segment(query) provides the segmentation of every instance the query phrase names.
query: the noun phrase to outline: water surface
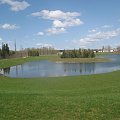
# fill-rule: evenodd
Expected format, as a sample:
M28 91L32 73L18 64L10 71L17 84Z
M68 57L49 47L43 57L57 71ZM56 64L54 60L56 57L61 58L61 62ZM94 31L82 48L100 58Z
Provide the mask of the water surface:
M21 65L14 66L9 68L2 69L1 72L3 74L6 76L18 78L24 78L41 77L47 77L64 76L71 76L80 75L91 74L104 73L113 71L120 70L120 55L103 55L98 57L103 57L112 59L112 61L111 62L97 63L59 63L51 62L46 60L40 61L28 62Z

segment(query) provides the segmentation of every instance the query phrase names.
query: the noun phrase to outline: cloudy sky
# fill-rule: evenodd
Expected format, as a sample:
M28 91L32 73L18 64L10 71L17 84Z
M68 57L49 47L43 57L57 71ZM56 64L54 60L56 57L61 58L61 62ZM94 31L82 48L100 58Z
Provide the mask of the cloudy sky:
M0 0L0 46L2 42L9 44L11 49L14 49L14 44L16 40L18 50L19 49L24 48L33 47L52 46L58 49L84 48L100 48L104 45L110 45L114 47L120 45L120 0Z

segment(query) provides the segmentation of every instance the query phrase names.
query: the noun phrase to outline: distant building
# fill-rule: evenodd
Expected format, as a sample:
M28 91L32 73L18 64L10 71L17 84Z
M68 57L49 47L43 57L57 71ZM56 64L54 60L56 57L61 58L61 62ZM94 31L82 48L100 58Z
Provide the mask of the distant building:
M63 52L59 52L56 54L61 55L63 54Z
M93 50L95 54L96 53L98 52L100 53L104 52L102 53L109 52L115 52L117 50L115 49L108 49L110 50L106 49L95 49Z

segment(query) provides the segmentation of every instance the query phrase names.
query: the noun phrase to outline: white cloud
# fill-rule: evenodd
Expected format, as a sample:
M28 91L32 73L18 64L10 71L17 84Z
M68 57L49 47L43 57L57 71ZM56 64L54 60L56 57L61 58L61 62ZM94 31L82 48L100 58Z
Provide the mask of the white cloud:
M48 47L53 47L53 45L52 44L48 44L44 43L46 44L41 43L37 43L36 46L50 48Z
M101 41L101 40L105 40L115 37L120 36L120 28L117 28L116 30L104 32L99 32L92 34L87 35L86 37L82 38L81 39L77 41L73 41L73 43L78 44L82 46L85 46L94 42Z
M53 45L51 44L43 44L43 47L48 47L46 48L53 47Z
M97 29L92 29L87 32L94 33L92 32L97 32Z
M0 0L0 1L2 4L6 4L10 5L11 8L9 8L13 11L18 11L23 10L30 6L30 4L25 1L21 1L21 2L14 0Z
M42 46L42 43L37 43L36 46Z
M65 27L64 23L59 20L54 20L53 22L53 26L56 27Z
M2 38L0 38L0 41L2 41Z
M54 20L53 23L53 27L66 27L64 28L68 27L77 26L83 24L83 22L79 19L70 19L68 20L62 21L58 20Z
M45 34L43 32L39 32L38 31L37 36L43 36Z
M113 27L113 25L103 25L102 28L109 28Z
M0 28L3 29L10 30L14 30L20 27L16 26L16 24L11 24L5 23L7 24L0 25Z
M67 20L72 18L76 18L76 17L80 16L80 13L76 12L64 12L60 10L51 11L47 10L41 10L43 11L33 13L30 15L34 16L41 17L44 19L55 20L61 20L66 19Z
M84 23L78 18L76 18L80 16L80 13L76 12L64 12L60 10L51 11L47 10L41 10L43 11L33 13L30 15L34 16L44 18L42 19L52 20L52 24L51 28L50 28L47 30L48 34L56 34L65 33L66 29L66 28L76 26L78 26Z
M88 32L93 33L97 32L101 30L103 30L114 27L113 25L102 25L104 26L97 27L93 29L88 30Z
M64 28L56 28L52 27L54 28L49 28L47 31L48 35L59 34L67 32L66 31L66 29Z

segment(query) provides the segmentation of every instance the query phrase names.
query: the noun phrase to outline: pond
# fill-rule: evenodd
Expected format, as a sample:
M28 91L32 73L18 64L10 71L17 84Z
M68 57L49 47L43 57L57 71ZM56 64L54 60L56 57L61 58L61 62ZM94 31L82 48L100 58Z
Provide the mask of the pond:
M15 66L8 68L2 69L1 72L3 74L6 76L18 78L25 78L42 77L48 77L65 76L73 76L78 75L93 74L104 73L113 71L120 70L120 55L101 55L103 56L98 56L100 57L109 58L113 60L111 62L91 63L59 63L51 62L46 60L40 61L28 62L24 64Z

